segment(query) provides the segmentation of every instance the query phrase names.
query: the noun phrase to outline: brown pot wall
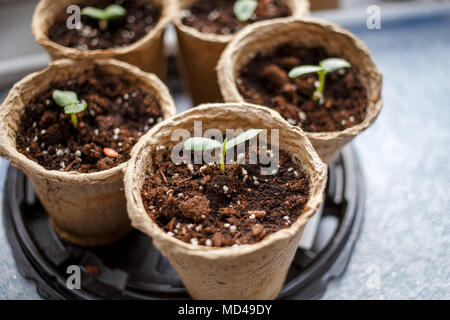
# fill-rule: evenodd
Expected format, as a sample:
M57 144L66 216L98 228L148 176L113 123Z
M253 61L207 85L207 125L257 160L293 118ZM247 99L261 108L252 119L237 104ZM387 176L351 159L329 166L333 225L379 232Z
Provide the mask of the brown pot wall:
M125 188L128 212L133 226L151 237L155 246L169 259L192 298L199 299L274 299L282 288L287 272L298 246L305 224L317 210L321 202L326 180L326 167L320 160L306 136L299 128L292 127L275 112L267 108L244 103L206 104L189 110L157 125L137 143L132 152L133 155L125 175ZM256 244L242 245L236 247L216 248L189 244L168 235L149 217L143 205L141 191L147 172L154 170L150 153L158 146L172 147L176 143L171 141L172 132L177 129L188 129L192 135L194 121L202 121L203 131L213 127L220 130L241 128L245 130L250 128L279 129L279 147L292 156L294 163L310 175L310 197L301 215L294 224L271 235Z
M52 63L46 69L28 76L14 85L0 108L0 155L10 160L11 164L24 171L33 184L35 192L49 215L50 220L59 236L66 240L77 244L89 246L106 244L115 241L123 236L131 229L126 210L125 198L123 190L123 171L127 163L122 164L116 167L103 171L92 173L62 172L54 170L47 170L18 151L16 147L16 134L26 105L32 98L48 88L52 81L62 80L78 74L97 66L107 72L119 75L133 82L144 90L154 95L159 102L164 118L168 118L176 113L174 104L165 85L154 75L145 73L136 67L116 60L83 61L59 60Z
M257 53L269 53L279 46L286 43L302 45L308 47L320 46L325 47L331 56L336 55L349 61L358 71L358 77L367 91L368 99L368 105L365 118L363 122L342 131L306 133L321 158L325 162L330 162L343 146L349 142L357 135L369 127L376 119L382 107L381 91L382 81L382 74L372 60L368 49L358 38L346 30L334 24L313 18L304 17L302 18L286 18L256 23L245 28L238 33L223 53L218 64L217 71L221 92L225 101L230 102L240 102L244 101L236 85L236 80L242 67Z
M76 60L114 58L134 65L147 72L155 73L160 79L165 79L166 71L166 61L164 53L163 35L166 28L173 19L175 6L172 0L167 1L163 0L151 0L162 7L162 14L156 26L145 36L134 43L124 47L101 50L87 50L83 51L73 48L65 47L55 42L51 41L48 37L48 30L55 18L61 11L65 11L69 5L80 3L83 0L40 0L36 8L32 20L31 29L36 41L46 49L52 60L64 58L68 58Z
M194 28L182 24L180 15L183 9L189 8L196 0L176 0L178 6L174 21L176 27L178 39L179 53L179 58L186 86L189 91L195 106L201 103L214 102L219 102L223 100L221 96L215 69L221 54L229 42L233 39L234 35L220 35L203 33ZM309 14L309 2L305 0L285 0L286 4L290 7L293 16L301 16Z

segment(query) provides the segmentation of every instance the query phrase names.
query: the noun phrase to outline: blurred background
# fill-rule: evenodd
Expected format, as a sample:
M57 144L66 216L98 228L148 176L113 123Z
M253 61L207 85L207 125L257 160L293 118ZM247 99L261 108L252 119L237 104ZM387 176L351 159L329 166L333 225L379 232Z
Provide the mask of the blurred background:
M393 1L371 0L312 0L313 15L342 25L353 32L366 43L384 76L383 95L384 107L376 123L352 143L358 153L365 179L366 197L364 221L346 272L342 277L331 282L324 299L450 299L450 88L448 76L450 68L450 1L440 0ZM0 102L3 100L12 84L27 74L45 67L49 60L43 49L35 43L30 31L30 23L36 0L0 0ZM0 299L39 299L34 284L24 279L17 270L2 227L0 233ZM374 5L380 10L380 28L368 28L369 7ZM3 193L7 161L0 159L0 201ZM173 29L166 33L169 51L177 50ZM178 112L190 107L189 100L177 101Z

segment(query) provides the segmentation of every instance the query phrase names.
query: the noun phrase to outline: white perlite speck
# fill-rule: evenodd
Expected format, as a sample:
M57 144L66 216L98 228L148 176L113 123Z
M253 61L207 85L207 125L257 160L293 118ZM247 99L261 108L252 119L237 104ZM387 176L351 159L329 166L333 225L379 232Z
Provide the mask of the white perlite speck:
M289 118L288 117L287 122L292 125L296 125L297 123L297 121L293 119Z
M212 21L218 18L220 14L217 10L215 10L211 11L208 15L208 19Z
M290 166L287 171L289 172L293 170L292 166L291 168Z
M225 223L224 226L225 228L229 228L230 226L230 224L229 223Z
M223 186L223 190L225 194L228 192L229 188L227 186Z
M284 216L283 219L285 220L289 220L289 216Z
M202 225L197 225L195 229L195 231L200 232L202 229Z
M255 215L253 214L252 213L249 217L250 220L254 220L255 219Z
M167 235L170 236L174 236L174 233L173 233L169 231L168 233L167 231Z
M81 151L79 150L78 149L75 153L77 157L81 157Z
M188 169L192 172L190 173L194 173L194 169L193 164L189 163L190 164L187 164Z
M117 135L120 133L120 128L115 128L113 131L114 134Z
M242 173L244 176L248 175L248 173L246 169L244 168L242 168Z
M212 241L210 239L206 239L205 244L207 245L205 246L211 247L212 245Z
M196 238L191 238L190 241L191 244L194 245L198 245L198 239Z
M307 118L306 113L302 111L301 110L298 114L301 121L305 121Z
M232 231L232 232L236 230L236 226L235 225L231 225L233 226L230 226L230 231Z
M61 149L57 149L56 154L57 157L62 157L64 154L63 150Z

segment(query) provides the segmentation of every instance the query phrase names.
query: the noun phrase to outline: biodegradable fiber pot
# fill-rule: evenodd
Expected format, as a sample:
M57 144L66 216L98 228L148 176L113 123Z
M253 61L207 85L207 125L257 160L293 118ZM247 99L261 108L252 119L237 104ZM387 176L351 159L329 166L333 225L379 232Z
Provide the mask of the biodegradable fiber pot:
M364 121L342 131L306 133L322 160L327 163L331 161L341 148L373 123L377 117L382 107L381 91L382 75L372 60L368 48L350 32L336 25L314 18L287 18L274 21L266 21L254 24L245 28L236 36L223 53L217 67L220 88L225 102L243 102L244 100L237 87L236 80L242 67L247 64L257 53L270 53L277 47L284 44L295 44L307 47L321 46L327 49L329 55L341 57L349 61L358 71L358 78L366 89L368 98L368 104Z
M49 39L48 34L49 29L58 14L65 12L67 7L81 2L83 0L41 0L36 7L31 24L31 29L36 41L46 49L52 60L63 58L68 58L76 60L90 59L114 58L137 66L145 71L154 73L163 80L165 78L166 68L166 62L164 51L163 37L165 29L172 20L175 11L175 7L173 1L156 0L151 0L156 4L162 7L162 12L158 22L144 37L133 43L125 47L100 50L87 50L83 51L63 46Z
M52 225L60 237L68 241L85 246L103 245L117 240L126 234L131 228L126 211L125 197L123 190L123 171L127 162L110 169L93 173L62 172L54 170L47 170L36 162L29 159L16 149L16 134L27 103L35 96L46 90L53 81L64 80L82 73L97 66L105 72L117 75L134 82L137 86L150 93L158 100L164 118L168 118L176 113L173 101L166 87L155 75L146 73L137 68L126 63L110 59L95 61L74 61L65 59L53 62L46 69L28 76L16 83L1 106L0 113L0 155L10 160L11 164L24 171L32 182L37 195L48 214Z
M229 103L227 104L206 104L187 111L157 125L136 144L132 151L132 157L125 173L125 188L128 212L133 226L151 237L155 245L169 259L190 295L196 299L274 299L282 288L287 272L292 261L306 223L314 214L321 203L326 181L326 168L319 158L306 136L300 128L290 126L275 112L267 108L245 103ZM168 235L147 215L141 196L141 191L147 171L154 171L150 154L155 148L162 145L171 147L175 142L171 142L171 133L177 129L186 129L193 133L194 121L202 121L204 131L210 128L215 128L225 132L226 128L234 129L243 128L279 129L279 147L290 155L295 164L302 167L310 176L310 196L301 215L292 226L281 230L254 244L218 248L189 244ZM268 134L270 142L270 130Z
M203 33L194 28L187 26L182 23L182 10L190 7L197 0L177 0L178 6L174 22L176 27L178 39L179 54L186 84L195 105L202 103L222 101L216 73L215 69L221 54L227 45L233 38L234 34L224 35ZM291 10L291 15L297 17L309 14L309 2L306 0L284 0Z

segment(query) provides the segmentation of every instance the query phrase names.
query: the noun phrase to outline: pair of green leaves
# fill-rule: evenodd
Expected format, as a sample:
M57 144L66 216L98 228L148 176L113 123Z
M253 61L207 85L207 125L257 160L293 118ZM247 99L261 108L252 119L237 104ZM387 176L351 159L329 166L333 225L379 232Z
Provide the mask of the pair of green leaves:
M108 21L116 19L121 17L126 14L126 9L119 5L113 4L108 6L104 9L101 9L93 7L86 7L81 10L81 14L97 20L99 21L99 28L102 30L107 30L108 26Z
M289 73L289 77L293 78L312 73L316 73L321 71L325 71L327 73L333 72L343 68L347 68L351 67L350 63L344 59L336 58L327 58L329 59L322 60L319 64L319 66L309 65L305 65L296 67L292 69Z
M239 20L243 22L248 21L251 17L256 9L258 4L257 0L238 0L234 3L233 10L235 15L238 19Z
M80 102L76 93L72 91L54 90L52 94L53 99L59 106L64 108L65 114L70 114L73 125L75 129L78 127L78 120L76 114L86 110L87 106L87 102Z
M225 170L225 159L226 151L231 148L242 143L251 139L259 134L263 130L259 129L250 129L239 135L229 140L225 139L223 143L216 140L211 139L202 137L193 137L186 140L184 144L184 148L188 150L199 151L203 151L221 148L221 158L220 169L223 173Z
M298 66L292 69L289 73L289 78L295 78L304 75L314 73L318 73L319 82L319 86L316 90L313 95L313 100L319 100L323 96L323 92L325 87L325 82L326 74L332 72L336 71L343 68L350 68L351 64L347 61L343 59L337 58L327 58L329 59L322 60L319 64L319 66L312 65L308 65Z

